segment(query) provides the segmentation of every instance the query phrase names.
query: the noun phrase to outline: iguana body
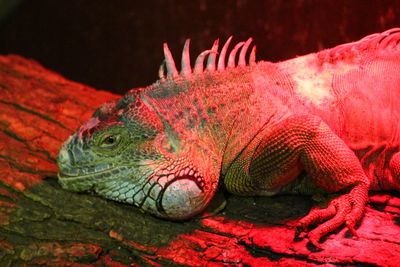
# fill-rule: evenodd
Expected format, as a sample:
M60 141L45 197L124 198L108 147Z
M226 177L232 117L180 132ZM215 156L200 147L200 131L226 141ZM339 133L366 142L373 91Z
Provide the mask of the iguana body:
M199 56L192 70L189 60L189 42L186 42L182 57L182 67L179 74L168 48L164 44L165 62L168 77L164 77L164 64L160 70L160 80L148 87L131 91L115 103L108 103L98 109L91 120L82 126L61 148L58 161L60 168L59 181L64 188L76 191L93 191L106 198L133 204L158 216L174 220L188 218L202 211L210 201L221 182L232 193L243 195L272 195L280 193L314 194L319 192L342 193L324 209L315 209L300 221L300 230L311 224L323 223L308 234L310 241L317 246L319 238L345 223L351 231L363 213L369 190L400 189L400 123L400 43L400 29L393 29L386 32L369 36L359 41L279 63L255 62L253 48L248 65L244 58L251 39L234 47L225 66L225 55L230 38L222 49L216 64L218 42ZM237 67L235 65L235 54L243 44ZM208 58L205 71L203 69L203 59ZM297 178L303 171L307 174Z

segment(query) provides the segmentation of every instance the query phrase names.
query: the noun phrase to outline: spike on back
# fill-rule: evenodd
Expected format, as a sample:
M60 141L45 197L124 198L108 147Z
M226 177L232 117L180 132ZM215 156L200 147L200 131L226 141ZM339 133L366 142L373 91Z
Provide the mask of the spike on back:
M339 45L333 48L321 51L317 55L319 59L321 64L328 62L328 63L332 63L339 60L350 56L354 56L360 53L360 52L378 50L400 50L400 28L394 28L381 33L377 33L369 35L357 41L345 44Z
M176 67L175 62L169 49L167 43L164 43L163 49L164 51L164 60L160 66L158 74L161 81L167 78L172 79L180 77L189 77L194 74L196 75L204 73L204 64L206 57L208 57L206 63L206 71L212 72L217 71L225 71L226 54L232 39L232 36L227 39L218 56L218 62L216 62L218 53L219 39L215 40L210 50L206 50L199 54L195 62L193 69L191 68L189 47L190 45L190 39L186 39L182 53L181 66L180 72L179 73ZM255 58L255 54L256 50L254 45L251 51L247 65L246 63L246 54L253 38L249 38L246 42L241 42L237 43L230 53L228 59L227 68L234 68L238 66L254 65L256 63ZM235 63L236 56L240 49L238 64Z
M167 76L170 77L175 77L179 76L178 72L176 68L174 60L170 51L168 47L167 43L164 43L163 49L164 48L165 63L167 70Z
M215 71L216 67L216 58L218 51L219 39L216 39L213 44L212 48L211 49L212 53L209 56L207 62L207 69L210 71Z
M239 66L245 66L246 64L245 58L248 48L252 41L252 38L249 38L244 44L242 49L241 50L239 57L238 67Z
M251 65L255 65L256 63L256 46L254 45L250 54L249 60L249 64Z
M189 54L190 39L186 39L183 50L182 55L181 66L181 70L180 74L184 76L189 76L192 72L190 64L190 52Z
M210 58L211 54L210 56L211 53L216 53L216 52L211 50L207 50L205 51L204 51L197 57L194 68L194 73L198 74L203 73L204 61L205 57L208 55L210 55L209 58Z
M229 45L232 39L232 36L230 36L225 43L220 53L220 55L218 61L218 65L217 69L220 71L223 71L225 68L225 56Z
M240 43L236 44L234 48L231 52L228 59L228 66L226 67L231 68L235 67L235 59L237 51L244 45L244 42L238 42Z

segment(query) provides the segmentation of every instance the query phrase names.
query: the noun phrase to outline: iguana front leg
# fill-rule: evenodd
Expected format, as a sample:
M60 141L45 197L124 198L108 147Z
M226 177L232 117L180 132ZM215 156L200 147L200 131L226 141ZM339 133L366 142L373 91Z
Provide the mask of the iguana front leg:
M314 245L318 246L319 239L326 234L338 228L344 222L353 235L357 236L354 227L357 222L362 217L367 200L370 181L363 170L359 161L352 150L335 134L331 130L325 123L320 122L314 133L312 138L304 143L304 149L300 157L301 163L308 174L318 186L329 192L347 191L349 192L332 200L326 209L313 209L307 216L300 220L298 230L303 231L310 225L326 221L308 234L309 239Z
M247 160L239 160L239 162L248 162L247 166L243 165L242 180L240 184L248 186L255 194L266 195L280 192L296 179L301 170L305 170L316 186L329 193L340 192L345 193L332 201L326 209L314 209L304 218L300 222L299 230L303 231L311 224L324 222L308 233L309 241L317 247L320 238L345 223L354 234L354 227L356 223L362 216L368 198L369 180L365 174L358 159L351 149L320 119L314 116L303 115L289 118L280 123L257 140L255 145L244 153ZM235 191L234 185L228 177L227 181L231 188ZM305 183L299 186L309 187L309 183ZM302 188L302 191L306 191L310 188ZM251 194L250 190L246 194Z

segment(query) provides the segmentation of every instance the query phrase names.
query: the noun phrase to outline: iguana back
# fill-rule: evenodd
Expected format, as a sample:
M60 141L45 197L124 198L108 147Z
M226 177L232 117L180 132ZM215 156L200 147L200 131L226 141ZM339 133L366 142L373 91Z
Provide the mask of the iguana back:
M294 81L295 94L301 99L312 113L323 119L338 136L356 153L372 183L371 188L375 190L384 189L400 189L398 183L387 183L393 179L389 167L389 163L392 156L400 150L400 43L400 29L393 29L381 34L370 35L357 42L346 44L327 50L283 62L279 64Z

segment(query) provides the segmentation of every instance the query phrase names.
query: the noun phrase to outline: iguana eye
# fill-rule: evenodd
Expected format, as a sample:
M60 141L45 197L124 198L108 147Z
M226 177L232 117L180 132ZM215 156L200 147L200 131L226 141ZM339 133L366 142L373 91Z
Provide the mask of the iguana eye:
M114 135L110 134L105 136L104 136L100 144L100 146L106 148L110 148L115 146L119 143L120 137L119 135Z

